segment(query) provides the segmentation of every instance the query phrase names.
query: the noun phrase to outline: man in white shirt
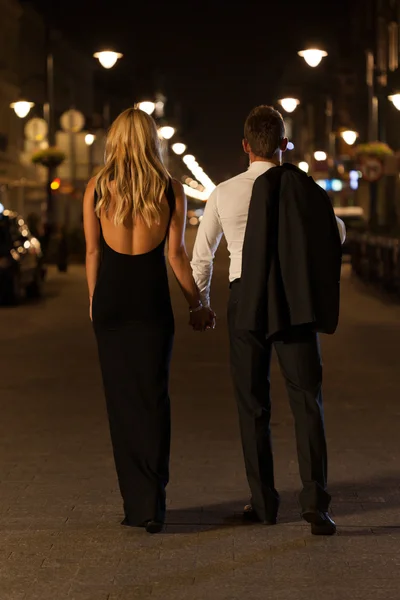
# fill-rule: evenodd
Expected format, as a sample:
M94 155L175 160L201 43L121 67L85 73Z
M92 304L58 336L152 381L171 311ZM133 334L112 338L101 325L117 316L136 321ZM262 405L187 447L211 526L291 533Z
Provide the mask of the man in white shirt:
M234 327L242 267L242 253L253 187L255 180L273 167L280 165L287 143L282 115L271 107L261 106L252 111L246 121L243 148L250 158L250 165L247 171L219 185L210 196L199 228L192 259L193 274L205 306L210 306L210 289L214 256L223 234L226 238L230 257L229 279L231 290L228 312L232 374L238 406L243 449L247 476L252 495L251 504L244 508L244 519L267 524L275 524L279 505L279 495L275 488L270 430L270 417L271 411L269 374L272 346L275 345L282 371L285 378L296 425L300 471L304 487L300 498L304 520L311 523L312 533L319 535L332 535L337 530L328 513L330 497L326 490L326 468L327 462L321 391L322 369L317 334L308 332L295 339L274 344L259 332L239 331ZM345 225L338 219L338 225L342 243L345 236Z

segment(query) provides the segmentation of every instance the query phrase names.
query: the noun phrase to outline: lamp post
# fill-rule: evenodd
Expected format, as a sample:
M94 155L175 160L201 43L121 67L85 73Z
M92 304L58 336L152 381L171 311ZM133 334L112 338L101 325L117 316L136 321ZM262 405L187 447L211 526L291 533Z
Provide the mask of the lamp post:
M286 97L279 100L278 102L287 113L292 114L296 109L300 102L297 98L290 97ZM291 116L284 118L285 123L286 135L289 139L293 137L293 120ZM289 149L293 149L294 145L293 148L286 148Z
M336 138L333 126L333 101L331 96L327 95L325 104L326 126L326 135L330 174L333 174L334 170L335 152L335 146ZM328 56L328 52L322 49L314 47L299 51L298 55L303 58L307 65L312 68L316 68L321 64L322 60Z
M98 59L99 63L103 68L108 70L114 67L118 60L122 58L124 54L110 50L103 50L98 52L94 53L94 58ZM110 104L108 100L104 105L103 110L103 116L105 129L109 129L111 119L110 110Z

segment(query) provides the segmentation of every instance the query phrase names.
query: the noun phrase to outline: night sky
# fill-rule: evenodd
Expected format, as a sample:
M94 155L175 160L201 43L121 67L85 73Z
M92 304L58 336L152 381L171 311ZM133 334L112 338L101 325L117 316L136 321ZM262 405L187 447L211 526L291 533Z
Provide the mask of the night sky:
M161 88L170 101L169 110L180 116L183 128L182 137L210 176L218 182L243 170L247 164L241 152L241 140L244 119L251 108L260 103L275 104L281 93L281 83L286 71L304 67L296 52L310 42L317 41L329 50L334 46L340 51L346 44L346 39L351 35L345 0L332 0L303 2L288 0L279 3L250 1L239 3L217 1L211 2L143 2L130 5L127 1L71 0L67 2L37 1L32 4L69 38L90 53L109 45L125 54L114 77L118 77L118 87L135 102L138 95L148 95Z

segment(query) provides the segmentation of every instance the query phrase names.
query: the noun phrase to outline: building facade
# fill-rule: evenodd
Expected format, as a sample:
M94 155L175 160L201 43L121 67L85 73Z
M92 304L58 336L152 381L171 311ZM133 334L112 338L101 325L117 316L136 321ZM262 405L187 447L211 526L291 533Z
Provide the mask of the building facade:
M72 108L81 112L85 118L85 125L91 123L93 111L93 76L95 61L91 56L87 56L57 32L49 30L43 18L30 4L16 0L0 0L0 129L0 200L3 205L18 211L25 216L31 212L41 212L44 208L45 198L46 169L32 165L32 154L38 147L39 142L28 140L25 134L27 123L33 118L43 119L45 115L45 106L48 99L48 77L52 75L54 94L52 107L56 139L60 137L57 131L61 130L60 118L63 113ZM89 147L86 157L82 148L77 159L86 163L77 170L76 188L81 191L88 177L89 159ZM11 103L21 99L27 100L35 104L26 118L20 120L10 107ZM81 196L75 193L71 197L79 213ZM53 58L53 74L49 73L47 66L49 53ZM70 150L73 146L69 145L65 148L67 157L66 164L71 163ZM64 166L63 175L68 179L69 170ZM49 143L46 138L40 142L42 147ZM60 216L61 222L64 210Z

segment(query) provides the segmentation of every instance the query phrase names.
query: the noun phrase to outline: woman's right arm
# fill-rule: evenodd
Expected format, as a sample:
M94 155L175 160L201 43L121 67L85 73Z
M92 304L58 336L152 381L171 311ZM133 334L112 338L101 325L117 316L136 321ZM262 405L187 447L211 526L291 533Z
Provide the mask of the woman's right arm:
M94 197L96 178L92 178L89 182L86 189L83 202L83 211L84 229L86 244L86 272L89 296L90 314L90 318L92 318L92 300L97 279L98 271L100 260L100 228L99 221L95 212L95 204Z
M191 322L195 329L203 329L213 324L213 317L214 313L208 308L202 306L200 294L193 278L192 271L186 249L185 242L185 233L187 213L187 202L183 187L178 181L173 180L173 186L175 197L175 209L172 215L170 225L168 239L168 259L175 276L188 303L191 313Z

